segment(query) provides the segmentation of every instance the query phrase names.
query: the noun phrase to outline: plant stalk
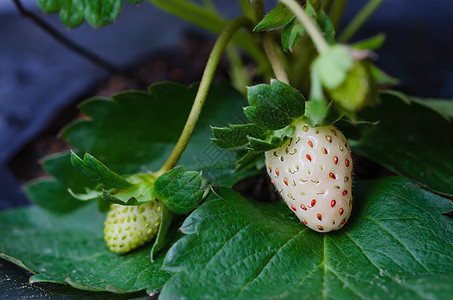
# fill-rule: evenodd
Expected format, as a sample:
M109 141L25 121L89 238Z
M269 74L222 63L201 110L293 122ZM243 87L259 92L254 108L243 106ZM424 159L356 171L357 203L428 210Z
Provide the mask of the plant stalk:
M322 6L321 6L323 11L327 14L328 14L332 6L333 2L332 0L325 0L322 2Z
M275 48L275 45L271 35L269 34L265 34L263 38L263 46L266 54L270 62L275 75L278 80L287 84L289 84L289 79L284 66Z
M337 40L341 43L346 43L353 36L380 5L385 0L370 0L361 10L350 22L343 31Z
M347 1L348 0L336 0L333 5L333 6L329 15L335 30L338 30L343 14Z
M208 8L202 7L188 1L180 0L147 0L158 7L189 22L197 25L205 29L217 34L221 32L223 28L227 25L227 21ZM257 45L249 32L239 32L234 38L233 41L244 49L250 56L254 58L259 65L261 70L265 73L270 67L266 57L262 50Z
M220 34L212 50L204 71L192 108L180 137L171 154L163 166L157 173L158 175L162 174L171 169L176 165L185 149L192 135L198 120L204 104L217 67L220 60L225 49L235 32L240 28L252 24L248 18L242 16L234 19L228 23Z
M315 46L320 54L323 53L329 49L329 46L322 33L316 24L312 20L305 11L298 3L296 0L278 0L287 6L295 15L304 26L306 31L311 38Z

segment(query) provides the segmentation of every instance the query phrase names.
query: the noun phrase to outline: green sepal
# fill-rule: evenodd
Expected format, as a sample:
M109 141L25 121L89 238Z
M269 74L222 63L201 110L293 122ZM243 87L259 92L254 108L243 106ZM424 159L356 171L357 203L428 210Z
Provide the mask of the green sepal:
M83 160L73 152L71 150L71 162L73 166L77 168L87 176L92 179L106 186L107 187L119 189L128 189L133 187L134 185L119 175L109 169L101 162L88 153L84 154Z
M103 200L109 203L122 205L129 206L135 206L143 204L145 202L139 202L135 197L131 197L129 198L125 201L112 195L108 192L104 190L101 196Z
M261 152L267 151L276 148L280 147L285 142L287 138L291 136L294 131L295 127L290 125L280 130L276 130L269 134L265 140L251 137L249 139L249 148L254 151Z
M272 78L270 85L262 84L256 85L248 88L248 100L250 105L243 110L250 120L257 125L268 130L277 130L289 125L304 115L305 107L305 99L301 93L296 89L282 82Z
M165 205L162 206L161 223L158 232L153 244L151 251L151 261L155 261L155 255L161 250L168 244L168 239L172 236L168 234L171 227L172 222L174 215L172 211L168 209Z
M328 15L322 10L320 10L318 14L317 21L318 24L328 44L333 45L335 44L335 29Z
M333 102L329 102L325 108L322 114L318 117L313 117L311 110L314 105L316 108L316 102L312 101L307 102L306 116L305 120L310 126L314 127L325 126L331 125L337 122L343 118L344 114Z
M323 86L329 89L333 89L339 87L346 79L348 71L354 67L354 61L347 47L343 45L335 45L317 57L313 62L311 66L311 71L314 75L318 77Z
M372 77L378 85L391 86L398 85L400 84L400 80L386 73L373 64L369 62L369 70Z
M352 48L360 50L375 50L381 48L381 47L385 41L386 35L382 33L381 33L366 39L356 42L350 45Z
M152 197L162 202L172 211L178 214L185 214L196 208L202 198L203 192L201 189L202 179L201 173L193 171L186 171L181 165L163 174L156 179L152 193Z
M85 193L77 193L72 190L72 189L69 188L67 189L70 195L78 200L85 201L89 201L97 199L100 197L100 191L87 188L85 188Z
M152 193L154 185L156 179L153 173L148 173L146 174L136 174L132 175L127 178L130 182L134 182L135 184L132 188L126 189L104 190L102 193L102 198L106 201L122 205L140 205L150 201L154 200Z
M68 189L69 194L75 198L82 201L88 201L98 199L100 199L110 204L117 204L130 206L133 205L140 205L153 200L152 195L152 191L155 179L154 175L150 173L146 174L135 174L128 177L128 181L135 183L129 189L106 189L101 185L99 185L93 189L85 188L85 193L75 193L72 189Z
M237 172L253 167L257 167L258 162L263 158L263 152L261 151L255 151L251 150L244 154L237 162L235 172Z
M279 29L289 23L294 17L294 15L287 6L281 3L278 3L264 18L253 30L256 31L266 31Z
M305 30L304 26L300 23L300 21L294 18L292 21L285 25L282 31L281 37L281 41L282 47L284 51L292 51L294 46L295 46L300 39L303 34L304 34Z
M282 145L285 141L294 131L293 123L305 115L305 99L299 91L288 85L273 78L269 85L263 84L256 85L248 88L248 99L250 105L243 110L252 123L247 124L235 125L225 128L212 128L214 136L213 142L223 148L236 150L241 156L236 163L235 173L251 167L258 167L257 163L261 160L263 152L276 148Z
M229 149L234 148L243 147L249 143L249 137L259 138L263 138L265 130L257 125L252 123L247 124L235 124L228 127L221 128L219 127L211 127L214 138L211 139L216 145L224 149Z
M313 20L315 20L322 32L327 42L332 46L335 42L335 30L333 25L330 19L326 13L322 9L317 9L307 1L306 12ZM305 28L298 19L294 18L292 21L285 25L282 31L281 37L281 41L282 47L284 51L292 51L293 48L305 33Z
M109 211L111 204L100 197L99 197L97 201L98 212L105 213Z

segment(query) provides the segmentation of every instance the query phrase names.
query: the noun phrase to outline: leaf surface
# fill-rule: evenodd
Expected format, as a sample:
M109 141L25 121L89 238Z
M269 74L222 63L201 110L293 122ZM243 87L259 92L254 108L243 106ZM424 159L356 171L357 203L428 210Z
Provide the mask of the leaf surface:
M341 231L325 234L314 232L303 225L282 202L270 204L251 201L228 189L217 189L218 198L206 202L186 219L181 230L187 235L176 243L168 252L164 262L164 269L177 273L165 284L160 297L164 300L180 298L195 299L201 298L224 299L428 299L444 299L453 293L453 222L440 214L453 210L453 205L451 201L421 189L407 179L392 177L370 182L358 182L355 194L355 204L352 217Z
M145 292L139 292L132 294L115 294L108 292L93 292L76 289L67 285L56 284L52 283L30 283L29 281L30 273L14 264L0 258L0 288L2 299L35 299L58 300L80 299L89 300L97 300L101 299L112 300L149 300Z
M128 189L133 187L134 185L119 175L107 168L104 164L88 153L85 153L82 159L73 152L71 154L71 162L73 166L77 168L87 176L93 180L98 182L108 187L118 189Z
M278 3L264 18L254 29L254 31L265 31L278 29L284 26L290 22L294 17L294 15L287 6L281 3Z
M178 139L191 108L198 86L196 85L189 87L172 83L162 83L152 86L148 92L134 91L124 92L113 96L113 100L96 98L84 102L81 107L86 118L75 121L64 130L63 137L81 153L89 152L117 173L123 176L130 174L157 171L166 161ZM224 83L211 86L204 109L198 122L193 136L180 160L179 164L184 165L186 169L202 171L205 178L220 185L230 186L246 174L231 174L235 167L235 154L220 148L210 141L211 133L211 126L224 126L230 123L242 123L246 121L242 108L246 103L244 97L230 86ZM41 179L28 183L26 189L27 195L37 203L50 208L55 207L55 212L69 211L82 203L67 192L68 187L75 193L86 193L86 187L93 188L95 184L70 164L70 153L64 152L45 159L44 166L47 172L56 178Z
M92 27L102 27L107 25L117 18L122 7L123 1L121 0L42 0L38 0L38 4L43 11L47 13L55 13L59 12L60 18L63 24L69 28L79 27L85 19ZM129 0L127 1L136 4L143 2L143 0Z
M146 289L158 290L169 277L167 272L160 270L164 253L156 258L155 263L151 263L150 254L151 245L143 247L127 255L120 256L109 251L104 241L102 229L105 216L97 211L95 201L67 215L57 216L35 206L17 209L0 213L0 257L4 258L29 269L36 274L30 278L32 282L44 282L65 283L80 289L95 291L108 291L118 293L125 293L138 291Z
M246 107L244 111L248 118L254 123L259 126L269 130L277 130L289 125L295 120L304 115L305 109L305 100L302 94L296 89L280 81L272 79L270 85L262 84L253 86L248 89L248 98L250 106Z
M366 120L376 120L380 122L375 126L367 127L362 136L353 150L381 164L396 173L415 180L431 190L448 195L453 195L453 161L451 157L453 150L453 123L448 121L432 107L428 107L430 102L420 105L419 100L406 103L398 96L386 93L381 96L382 103L374 108L368 108L360 116ZM450 102L445 101L445 108Z
M185 214L193 210L198 205L202 198L203 190L201 190L202 178L201 174L199 172L191 171L186 172L182 166L179 166L169 171L158 177L154 184L154 188L152 192L153 198L160 200L172 211L178 214Z

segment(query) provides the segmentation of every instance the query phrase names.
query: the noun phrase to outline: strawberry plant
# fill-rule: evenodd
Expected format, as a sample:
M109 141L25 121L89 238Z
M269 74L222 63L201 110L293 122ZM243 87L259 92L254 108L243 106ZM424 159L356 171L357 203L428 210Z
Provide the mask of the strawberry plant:
M384 42L382 34L353 44L349 40L382 1L370 0L341 32L337 26L346 1L312 0L280 0L267 8L261 0L239 1L244 15L229 21L222 19L211 0L199 4L185 0L149 0L153 5L218 34L201 81L190 86L167 82L152 84L147 91L126 90L109 98L91 98L79 105L83 116L62 128L62 137L71 145L72 151L57 153L43 159L43 167L49 176L28 182L24 190L34 205L0 212L0 257L31 272L30 283L50 282L69 285L80 290L124 294L140 292L166 299L325 299L447 299L453 292L453 221L446 215L452 211L453 183L453 101L412 97L398 91L397 81L374 65L374 51ZM64 1L38 0L40 7L47 13L58 13L65 27L76 27L85 21L94 27L107 26L117 17L123 1ZM215 71L224 52L230 60L230 82L213 82ZM254 69L247 72L242 63L242 54L254 62ZM259 178L265 180L264 191L256 192ZM369 165L380 169L384 175L375 175ZM254 188L239 188L249 181Z

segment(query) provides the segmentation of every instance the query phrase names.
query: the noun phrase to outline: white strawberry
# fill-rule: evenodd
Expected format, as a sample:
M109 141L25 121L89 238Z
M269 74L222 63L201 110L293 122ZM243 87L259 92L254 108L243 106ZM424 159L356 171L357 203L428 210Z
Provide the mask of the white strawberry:
M306 226L316 231L325 232L337 230L343 226L350 216L352 205L352 161L350 148L343 134L332 125L323 127L312 127L303 121L297 121L293 134L281 147L265 152L266 168L272 182L281 196L288 206Z
M161 221L162 209L162 205L160 201L156 200L137 206L125 206L116 204L112 204L104 224L104 235L107 245L111 251L120 254L128 252L143 245L153 239L158 232Z

